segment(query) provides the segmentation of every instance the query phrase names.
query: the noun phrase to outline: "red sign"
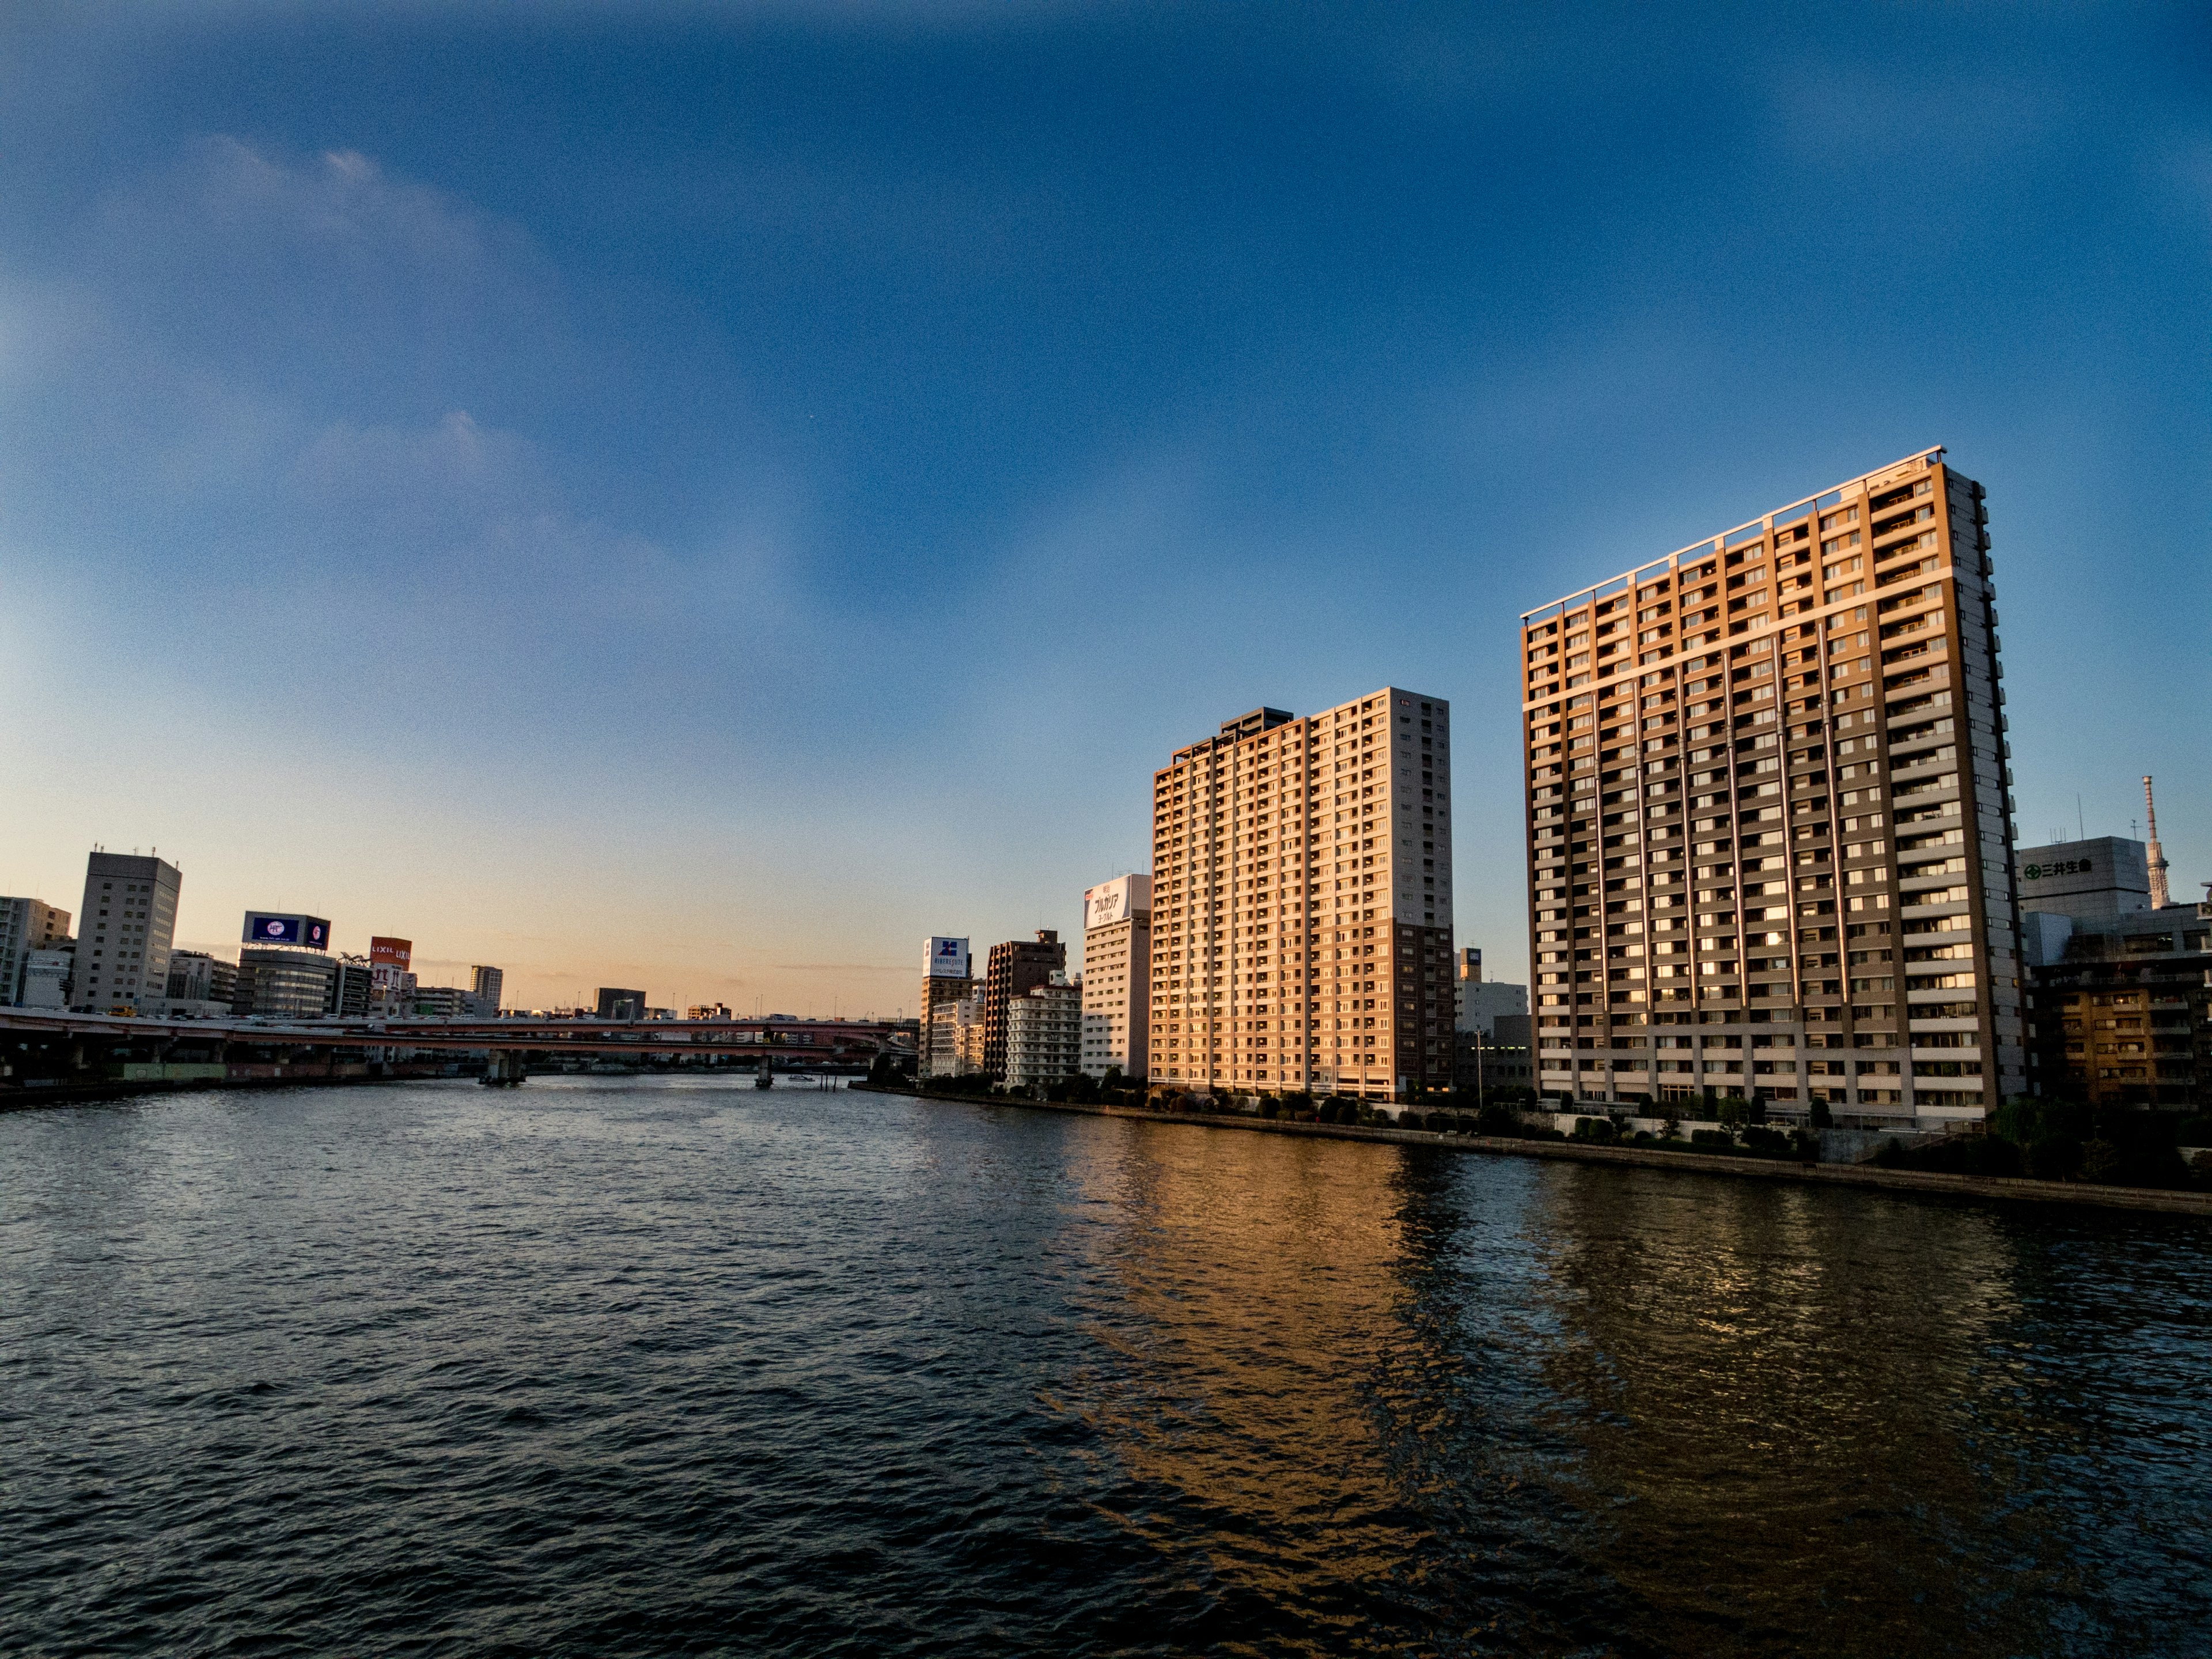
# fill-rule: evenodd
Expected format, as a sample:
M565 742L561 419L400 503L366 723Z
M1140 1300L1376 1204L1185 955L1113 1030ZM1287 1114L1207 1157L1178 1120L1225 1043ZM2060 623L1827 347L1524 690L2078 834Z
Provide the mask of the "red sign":
M397 938L373 937L370 942L369 958L372 966L387 966L400 971L408 970L411 961L411 941Z

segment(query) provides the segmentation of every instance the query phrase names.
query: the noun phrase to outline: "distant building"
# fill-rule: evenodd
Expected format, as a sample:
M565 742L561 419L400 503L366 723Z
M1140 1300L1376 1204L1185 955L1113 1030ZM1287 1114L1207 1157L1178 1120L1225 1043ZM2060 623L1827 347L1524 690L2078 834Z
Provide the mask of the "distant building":
M2151 908L2148 848L2142 841L2106 836L2020 848L2016 855L2021 910L2093 921L2110 920Z
M1063 972L1054 971L1047 981L1009 1000L1006 1009L1006 1084L1011 1088L1058 1084L1081 1073L1081 988Z
M639 1019L644 1017L647 1003L644 991L616 988L599 988L596 994L596 1014L601 1019Z
M1082 1072L1096 1079L1117 1069L1124 1078L1143 1081L1148 1066L1152 884L1149 873L1132 873L1087 890L1085 896L1085 929L1084 937Z
M331 957L320 952L276 946L245 946L240 951L231 1008L235 1015L283 1019L318 1019L330 1011L336 992L338 963Z
M1054 974L1066 975L1066 949L1054 930L1038 930L1034 941L1010 941L994 945L988 959L985 988L984 1066L994 1079L1006 1076L1007 1011L1012 1001L1036 988L1048 983Z
M467 1016L469 993L454 987L418 987L413 994L413 1013L416 1018L457 1018Z
M714 1004L692 1005L686 1009L686 1018L692 1021L727 1022L733 1018L732 1012L726 1005L718 1002Z
M471 1011L475 1017L487 1018L496 1018L501 1012L503 1000L503 970L498 967L484 965L472 965L470 994L473 1004Z
M24 1007L59 1010L70 1006L76 948L73 940L52 949L33 951L26 955L21 1001Z
M1455 1026L1459 1032L1480 1031L1486 1037L1495 1038L1495 1021L1500 1017L1526 1016L1529 1013L1528 990L1526 986L1483 980L1482 953L1479 948L1463 948L1458 955L1455 990Z
M21 1000L24 973L30 952L53 950L70 939L70 913L31 897L0 897L0 1006Z
M228 1008L235 1000L238 968L204 952L179 950L172 952L164 995L171 1000L216 1003Z
M374 996L372 966L368 958L358 955L341 955L336 961L325 1012L350 1020L367 1018Z
M175 866L155 856L124 855L96 851L88 855L72 1004L82 1011L104 1012L134 1007L165 996L182 874Z

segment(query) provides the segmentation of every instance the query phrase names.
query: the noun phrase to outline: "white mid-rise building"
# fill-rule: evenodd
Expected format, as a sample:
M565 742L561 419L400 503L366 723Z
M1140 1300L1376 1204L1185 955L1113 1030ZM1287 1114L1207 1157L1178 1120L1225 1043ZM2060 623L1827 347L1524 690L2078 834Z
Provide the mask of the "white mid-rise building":
M1124 1078L1143 1080L1148 1063L1152 878L1146 873L1132 873L1085 890L1080 1070L1096 1079L1117 1070Z
M1047 982L1007 1000L1006 1082L1010 1088L1057 1084L1081 1072L1081 985L1056 969Z

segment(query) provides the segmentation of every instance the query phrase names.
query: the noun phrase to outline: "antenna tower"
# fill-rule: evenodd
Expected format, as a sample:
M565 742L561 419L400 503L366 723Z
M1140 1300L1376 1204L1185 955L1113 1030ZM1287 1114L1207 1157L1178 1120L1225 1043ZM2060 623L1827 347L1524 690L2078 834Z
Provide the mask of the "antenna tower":
M2158 834L2153 796L2153 778L2147 774L2143 778L2148 836L2146 848L2151 908L2154 910L2166 908L2171 902L2168 876L2169 865L2163 854Z

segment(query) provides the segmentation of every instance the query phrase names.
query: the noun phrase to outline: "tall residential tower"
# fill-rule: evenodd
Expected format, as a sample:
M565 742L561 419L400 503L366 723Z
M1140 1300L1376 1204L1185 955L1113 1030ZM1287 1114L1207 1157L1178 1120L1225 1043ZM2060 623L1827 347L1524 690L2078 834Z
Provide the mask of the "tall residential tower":
M1982 486L1949 470L1939 447L1854 480L1524 615L1522 632L1531 908L1540 1092L1565 1098L1669 1103L1759 1092L1776 1117L1803 1119L1820 1102L1844 1124L1978 1118L2025 1085L2019 938L1996 629Z
M1442 700L1389 687L1307 719L1266 708L1224 723L1217 734L1178 751L1155 775L1150 1080L1203 1093L1338 1092L1386 1100L1450 1084L1453 1046L1449 705Z

